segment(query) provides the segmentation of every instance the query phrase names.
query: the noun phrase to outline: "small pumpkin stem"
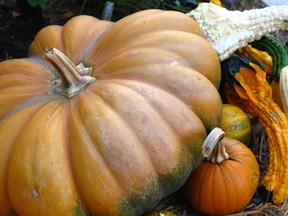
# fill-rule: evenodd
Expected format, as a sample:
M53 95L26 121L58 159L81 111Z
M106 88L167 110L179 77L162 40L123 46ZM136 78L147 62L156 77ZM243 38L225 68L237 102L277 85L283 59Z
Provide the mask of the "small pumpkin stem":
M212 152L211 153L207 158L207 160L211 162L212 163L216 163L220 164L223 160L225 160L229 159L229 156L227 152L226 151L225 147L223 145L222 141L220 140L216 145Z
M57 86L55 86L54 92L60 92L64 94L70 98L76 94L80 91L86 86L92 82L95 81L95 78L87 75L87 70L91 71L90 70L82 66L78 67L74 65L72 61L60 51L55 48L51 48L44 52L44 57L48 58L59 70L59 74L61 78L61 82L57 82ZM60 84L62 88L59 88Z
M202 151L203 157L207 159L207 161L211 162L212 163L216 163L220 164L223 160L225 160L229 159L229 156L221 140L225 135L224 131L220 128L216 127L211 131L205 140L202 147Z

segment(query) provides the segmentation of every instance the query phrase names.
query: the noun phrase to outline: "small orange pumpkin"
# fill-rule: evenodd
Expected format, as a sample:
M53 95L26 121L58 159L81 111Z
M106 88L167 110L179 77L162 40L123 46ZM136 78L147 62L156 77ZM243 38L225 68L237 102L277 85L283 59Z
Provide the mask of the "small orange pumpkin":
M201 160L201 146L206 136L206 131L219 124L222 110L222 102L217 90L220 80L220 63L216 52L205 39L202 31L193 19L179 12L155 10L147 10L129 16L115 23L99 20L90 16L80 16L73 18L63 26L48 26L40 31L30 46L28 58L9 60L0 63L0 215L17 214L23 216L85 215L86 213L109 216L124 215L140 215L153 209L162 198L178 190L187 179L191 171Z
M250 149L245 145L235 139L224 136L224 132L219 128L214 128L208 136L203 145L204 152L207 150L211 150L213 145L215 145L215 147L211 153L207 153L206 158L197 168L193 170L185 186L185 195L189 203L198 211L206 215L225 215L233 213L242 209L250 202L258 186L260 171L256 158Z

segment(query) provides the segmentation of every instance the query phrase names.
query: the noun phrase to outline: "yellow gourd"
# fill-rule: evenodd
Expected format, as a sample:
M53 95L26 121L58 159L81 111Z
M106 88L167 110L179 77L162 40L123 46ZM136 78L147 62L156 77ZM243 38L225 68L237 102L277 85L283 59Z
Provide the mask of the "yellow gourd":
M225 133L227 137L233 138L240 141L241 142L246 145L250 145L249 144L251 140L252 128L250 120L248 116L242 109L237 106L230 104L223 104L222 118L221 119L219 126Z

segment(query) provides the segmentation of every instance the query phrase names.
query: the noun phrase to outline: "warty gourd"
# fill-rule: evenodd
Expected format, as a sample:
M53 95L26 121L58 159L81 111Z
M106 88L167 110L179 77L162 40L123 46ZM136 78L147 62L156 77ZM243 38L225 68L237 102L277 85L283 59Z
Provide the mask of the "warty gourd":
M235 11L230 11L223 7L210 3L200 3L197 8L186 14L192 17L198 24L204 32L208 40L217 52L221 61L226 59L238 49L244 47L249 43L259 39L266 34L280 30L288 30L288 25L287 21L288 17L288 6L272 6L259 9L254 9L242 11L237 10Z

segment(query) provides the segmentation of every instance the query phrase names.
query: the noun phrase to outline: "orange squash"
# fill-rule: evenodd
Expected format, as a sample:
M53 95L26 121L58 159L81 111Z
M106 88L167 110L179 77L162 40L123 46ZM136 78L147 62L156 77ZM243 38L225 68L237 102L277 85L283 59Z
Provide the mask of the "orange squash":
M235 139L225 136L223 131L219 128L215 128L209 135L203 145L204 153L207 146L215 146L211 152L204 155L205 159L197 168L193 170L184 188L185 190L185 195L189 203L198 211L206 215L227 215L238 211L245 207L251 200L257 188L259 181L260 170L256 159L253 153L246 145Z
M207 131L219 124L222 110L221 99L217 90L220 80L220 65L217 54L204 37L202 31L190 17L179 12L155 10L147 10L129 16L115 23L99 20L90 16L78 16L70 20L63 26L47 26L39 32L30 47L28 58L9 60L0 63L0 215L18 214L22 216L71 215L84 215L88 213L107 216L126 215L140 215L153 209L161 199L179 189L187 179L191 171L202 159L201 146Z

